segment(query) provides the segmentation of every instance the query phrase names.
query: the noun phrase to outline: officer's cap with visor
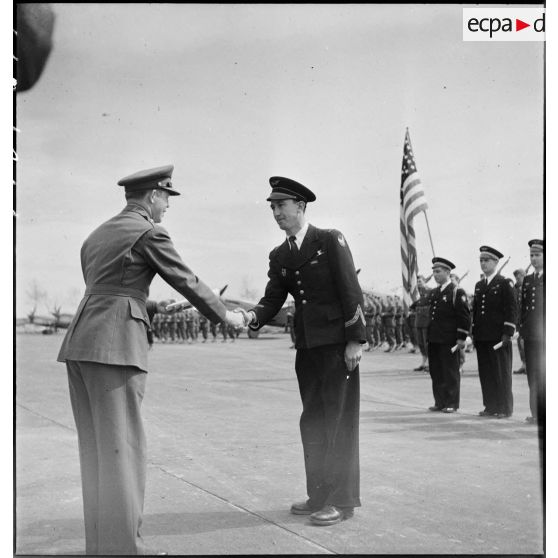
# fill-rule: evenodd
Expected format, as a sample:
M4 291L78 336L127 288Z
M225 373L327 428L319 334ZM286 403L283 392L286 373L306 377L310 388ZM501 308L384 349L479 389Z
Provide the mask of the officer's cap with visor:
M173 187L171 179L174 168L173 164L159 167L138 171L119 180L117 184L124 187L126 192L135 192L147 190L158 189L163 190L174 196L181 194Z
M480 253L479 258L486 258L498 261L500 259L503 257L503 254L497 250L489 246L481 246L479 249Z
M541 239L533 239L528 242L529 247L531 252L540 252L544 253L545 249L545 241Z
M266 201L273 201L291 199L297 201L312 202L316 200L315 194L305 186L291 179L279 176L275 176L268 179L272 188L272 191Z
M441 268L442 268L448 271L454 270L456 266L450 261L444 258L439 257L435 257L433 258L432 259L432 269Z

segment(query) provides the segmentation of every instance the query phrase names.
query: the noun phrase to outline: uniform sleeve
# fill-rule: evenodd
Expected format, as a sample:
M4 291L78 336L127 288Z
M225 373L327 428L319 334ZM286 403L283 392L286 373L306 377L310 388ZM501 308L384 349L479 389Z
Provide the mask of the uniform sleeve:
M350 249L343 235L338 231L333 230L328 236L328 247L330 267L342 306L345 322L345 341L355 341L362 344L366 343L366 323L363 311L363 296Z
M142 237L140 247L146 260L159 275L203 314L215 323L225 320L226 308L217 295L192 272L185 264L177 252L166 230L157 225L153 230L149 231Z
M504 328L503 333L511 338L514 334L516 329L518 315L517 300L514 289L506 279L503 283L503 292L504 314Z
M252 330L258 330L275 316L282 307L288 295L288 291L286 286L281 279L280 271L280 267L277 263L274 256L275 251L272 251L269 256L268 282L263 296L255 307L251 309L256 315L257 322L249 326Z
M470 324L470 312L467 300L467 296L464 290L458 288L456 292L455 303L455 309L457 321L457 339L465 340L469 334Z

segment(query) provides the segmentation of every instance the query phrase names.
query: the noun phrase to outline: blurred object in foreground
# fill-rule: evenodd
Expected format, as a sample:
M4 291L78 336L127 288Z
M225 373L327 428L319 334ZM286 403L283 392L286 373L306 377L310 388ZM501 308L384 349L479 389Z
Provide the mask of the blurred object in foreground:
M15 55L17 60L15 73L16 81L16 91L21 92L31 89L41 76L52 48L52 40L55 16L49 4L41 3L30 3L28 4L17 4L16 37L16 47Z

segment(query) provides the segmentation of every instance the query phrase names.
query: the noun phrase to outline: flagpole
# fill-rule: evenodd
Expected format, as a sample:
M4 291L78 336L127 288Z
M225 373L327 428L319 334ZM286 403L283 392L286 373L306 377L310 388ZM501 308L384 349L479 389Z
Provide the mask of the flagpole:
M427 228L431 246L432 250L433 257L435 257L435 252L432 239L429 223L427 213L425 209L423 212L426 220Z

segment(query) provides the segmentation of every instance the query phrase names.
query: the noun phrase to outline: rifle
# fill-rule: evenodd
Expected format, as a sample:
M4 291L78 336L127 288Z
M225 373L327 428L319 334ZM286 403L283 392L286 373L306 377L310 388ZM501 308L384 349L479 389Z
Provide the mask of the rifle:
M529 270L532 266L531 262L525 270L525 274L527 275Z
M467 270L458 280L459 285L463 279L469 274L469 270Z
M496 274L500 274L502 270L508 263L511 257L510 255L507 259L501 266L497 271Z

